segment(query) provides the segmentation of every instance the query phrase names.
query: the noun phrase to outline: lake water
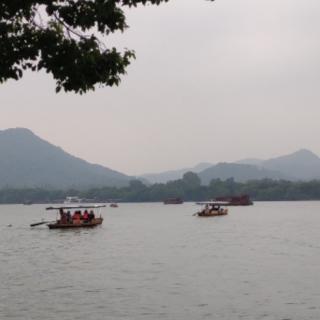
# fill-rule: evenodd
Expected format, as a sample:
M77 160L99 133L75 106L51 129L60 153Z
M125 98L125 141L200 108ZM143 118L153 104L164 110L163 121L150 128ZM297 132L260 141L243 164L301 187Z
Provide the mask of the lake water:
M29 223L55 218L55 214L44 211L45 205L24 206L20 205L0 206L0 319L65 320L96 320L111 319L150 320L248 319L252 320L265 319L320 320L320 202L261 202L249 207L231 207L228 216L205 218L191 216L199 208L191 203L180 205L144 204L120 204L119 209L104 208L102 214L105 219L103 225L91 230L50 230L45 226L30 228Z

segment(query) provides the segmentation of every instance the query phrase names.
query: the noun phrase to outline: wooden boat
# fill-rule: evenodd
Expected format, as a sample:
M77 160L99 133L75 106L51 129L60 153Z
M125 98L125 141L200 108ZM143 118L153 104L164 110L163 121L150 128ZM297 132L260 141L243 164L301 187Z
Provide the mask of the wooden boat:
M49 207L45 210L58 210L60 216L55 222L51 222L46 225L51 229L65 229L70 228L68 229L79 228L88 228L97 226L102 224L103 220L102 216L96 217L94 213L93 214L93 209L100 209L107 206L103 205L93 205L91 206L73 206L53 207ZM86 212L88 208L91 209L90 214L88 212L88 217L82 216L81 213L81 209L85 209ZM70 210L74 210L73 216L71 216ZM74 216L77 215L77 217Z
M228 210L229 209L221 207L227 203L221 202L201 202L196 204L205 205L203 206L205 207L195 214L196 215L200 217L206 217L221 216L226 215L228 214Z
M244 206L253 205L253 203L250 198L249 195L241 195L239 196L216 197L215 201L223 201L228 202L228 205L231 206Z
M112 208L117 208L118 206L118 204L116 203L111 203L110 206Z
M171 198L164 200L164 202L162 203L167 204L183 204L183 200L180 198Z
M50 230L51 229L57 229L74 228L78 228L82 227L83 228L87 228L94 227L98 225L101 225L103 221L103 218L101 217L97 217L99 218L95 218L90 221L86 222L82 220L80 220L80 223L74 223L74 221L71 221L71 223L63 223L59 220L58 219L55 223L51 223L47 224Z

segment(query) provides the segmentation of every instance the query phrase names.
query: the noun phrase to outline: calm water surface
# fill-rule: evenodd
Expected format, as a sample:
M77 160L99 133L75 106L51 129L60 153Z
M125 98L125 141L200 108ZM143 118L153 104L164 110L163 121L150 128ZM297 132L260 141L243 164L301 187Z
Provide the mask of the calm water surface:
M232 320L239 319L320 320L320 202L257 203L252 207L230 208L228 217L200 218L191 216L198 208L192 203L181 205L145 204L121 204L117 209L105 208L102 212L105 220L102 226L89 230L48 230L46 226L30 228L30 223L55 217L53 213L46 213L42 205L23 206L18 205L0 206L0 319L64 320L143 319L197 320L202 319Z

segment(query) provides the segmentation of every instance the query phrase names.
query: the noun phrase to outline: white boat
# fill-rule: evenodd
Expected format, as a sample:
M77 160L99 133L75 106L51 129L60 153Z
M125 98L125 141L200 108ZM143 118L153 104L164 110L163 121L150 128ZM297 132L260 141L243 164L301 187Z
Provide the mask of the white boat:
M207 217L218 216L227 215L228 213L228 209L226 208L221 207L223 206L227 206L228 204L227 202L219 201L210 201L208 202L198 202L197 204L204 206L205 207L193 215L195 215L202 217Z
M82 202L82 198L81 200L78 196L67 196L65 200L64 199L64 204L69 204L80 203Z

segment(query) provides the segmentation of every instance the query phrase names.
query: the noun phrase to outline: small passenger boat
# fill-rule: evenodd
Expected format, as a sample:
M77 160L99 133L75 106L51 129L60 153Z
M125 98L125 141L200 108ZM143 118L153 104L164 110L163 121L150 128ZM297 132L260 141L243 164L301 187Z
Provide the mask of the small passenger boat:
M202 202L196 203L205 207L198 212L194 214L200 217L204 217L221 216L229 214L228 213L228 209L226 208L221 207L228 204L228 203L215 201L216 202L211 201L209 202Z
M76 203L80 203L82 202L82 198L81 200L78 196L67 196L65 200L64 199L64 204L69 204L71 205Z
M101 210L102 207L107 207L104 205L93 205L91 206L73 206L53 207L49 207L45 210L58 210L59 216L55 222L49 223L46 225L51 229L56 229L77 228L88 228L97 226L102 224L103 220L101 213L98 218L92 209L97 209ZM84 209L83 213L82 213L81 209ZM70 213L73 211L73 214Z
M116 203L111 203L110 206L112 208L118 208L118 204Z
M214 200L217 201L223 201L228 202L228 205L231 206L244 206L253 205L253 203L250 198L249 195L242 195L238 196L232 196L218 197Z
M167 205L168 204L183 204L183 200L180 198L169 198L165 200L164 201L163 203Z

